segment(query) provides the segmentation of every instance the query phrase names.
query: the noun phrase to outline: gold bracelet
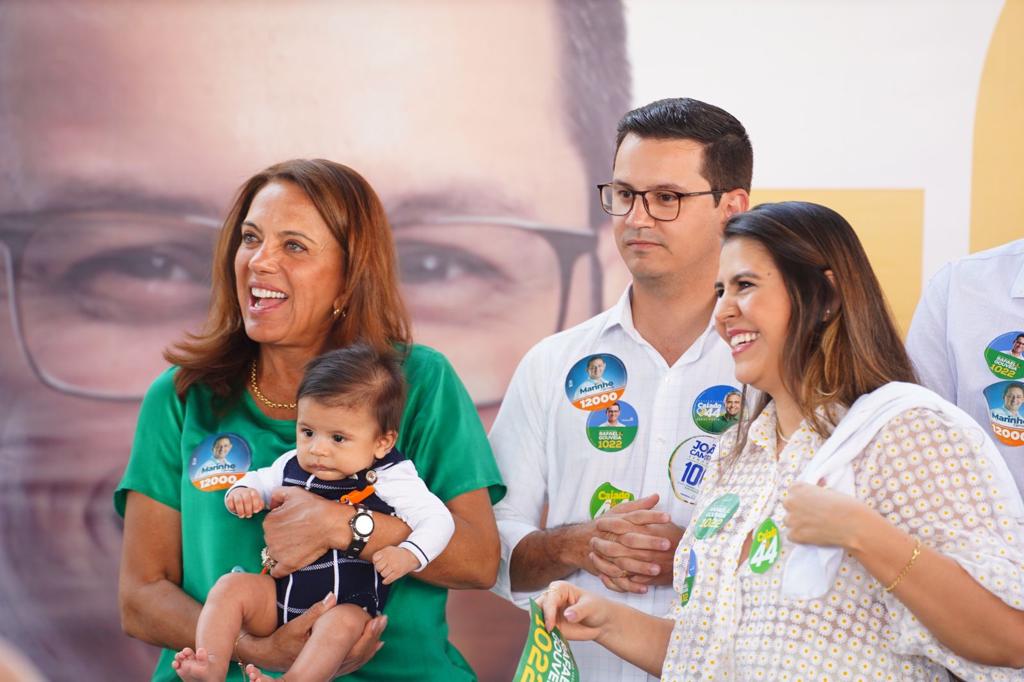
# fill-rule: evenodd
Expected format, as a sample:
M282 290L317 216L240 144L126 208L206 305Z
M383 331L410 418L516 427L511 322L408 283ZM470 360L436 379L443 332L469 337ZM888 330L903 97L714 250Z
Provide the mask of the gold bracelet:
M238 654L237 649L239 644L242 639L250 634L249 632L243 631L237 637L232 650L232 656L237 662L244 680L245 676L245 665Z
M909 560L892 583L892 584L884 588L884 592L888 593L895 589L907 574L921 552L922 542L918 537L912 555Z

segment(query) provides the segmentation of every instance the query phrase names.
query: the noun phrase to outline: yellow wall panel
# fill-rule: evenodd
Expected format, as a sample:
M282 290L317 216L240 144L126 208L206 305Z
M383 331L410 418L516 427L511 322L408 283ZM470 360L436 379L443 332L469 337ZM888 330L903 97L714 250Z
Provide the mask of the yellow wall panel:
M825 205L839 212L853 226L864 246L903 334L908 328L920 294L922 273L922 243L924 216L924 190L916 189L757 189L752 194L752 204L792 200L808 201Z

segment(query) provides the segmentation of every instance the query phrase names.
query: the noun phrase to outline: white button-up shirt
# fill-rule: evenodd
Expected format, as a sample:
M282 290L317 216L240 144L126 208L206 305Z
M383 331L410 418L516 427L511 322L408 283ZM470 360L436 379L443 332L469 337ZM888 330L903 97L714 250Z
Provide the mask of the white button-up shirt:
M1002 453L1019 489L1024 493L1024 440L1013 440L1004 434L1024 433L1024 429L1003 427L1013 425L1011 420L995 418L1001 406L993 406L984 392L1000 396L1011 377L997 375L990 367L984 353L991 343L1002 335L1024 333L1024 239L997 248L973 254L945 266L930 281L917 307L907 339L907 349L922 383L967 412L986 429ZM1004 438L998 437L994 427L1001 427ZM993 349L999 351L1009 350L1006 345Z
M628 289L614 307L579 325L541 341L522 360L512 380L490 434L490 441L509 492L495 508L502 548L502 563L495 591L523 607L533 594L511 593L508 569L512 551L523 537L540 528L547 504L546 528L589 521L592 512L608 495L594 495L607 483L616 489L618 501L628 492L631 499L659 493L658 509L669 512L675 525L686 526L690 521L701 471L698 467L712 454L706 450L717 443L717 437L699 427L693 416L701 408L705 426L715 414L715 400L697 399L708 388L720 404L725 387L737 387L730 350L711 324L672 366L635 330ZM598 449L587 436L588 411L574 407L566 390L567 374L583 359L596 354L615 357L624 365L628 379L619 399L635 409L638 423L635 438L629 446L617 451ZM573 642L572 647L583 678L589 682L647 680L648 675L591 642ZM666 616L678 598L672 586L656 586L643 595L624 595L608 591L596 577L579 570L566 580L651 614ZM684 441L688 442L677 454L670 469L673 452ZM695 444L701 444L705 452L689 454ZM683 476L697 484L686 486Z

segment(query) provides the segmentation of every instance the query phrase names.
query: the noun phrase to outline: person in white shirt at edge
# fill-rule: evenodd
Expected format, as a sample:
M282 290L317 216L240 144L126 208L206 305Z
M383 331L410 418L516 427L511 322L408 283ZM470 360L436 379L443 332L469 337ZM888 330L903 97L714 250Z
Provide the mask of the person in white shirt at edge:
M593 640L664 680L719 679L848 679L941 680L946 668L967 680L1024 680L1024 643L1024 551L1020 521L1024 506L995 447L968 415L930 391L912 384L915 375L867 258L850 225L833 211L813 203L764 204L733 218L726 227L718 277L717 329L733 348L737 380L762 391L757 403L722 440L722 455L709 470L696 503L699 518L687 530L677 550L675 584L680 595L670 619L651 616L564 581L555 581L539 599L548 627L558 626L568 639ZM809 551L835 555L837 564L810 566L811 579L827 574L814 595L796 599L803 585L786 586L796 556ZM840 468L822 466L816 455L848 429L843 421L853 419L859 446L833 451ZM768 537L775 538L769 552L761 552Z
M969 255L945 266L930 280L918 304L907 337L906 346L922 384L965 410L991 435L997 425L984 391L993 384L1020 377L1017 371L999 375L990 367L985 355L986 348L997 338L1008 333L1017 332L1008 350L1005 345L992 349L1015 357L1024 350L1024 334L1019 333L1024 327L1024 238L999 247ZM1024 441L1007 441L997 438L996 444L1014 476L1019 490L1024 491Z
M502 546L502 562L495 591L522 606L552 580L563 578L590 589L615 591L615 598L651 613L666 614L674 598L671 583L672 555L693 510L693 500L675 492L668 470L674 446L695 435L716 440L695 425L691 407L704 389L734 382L728 346L718 338L711 323L714 281L723 228L729 217L748 208L753 159L750 141L742 124L720 108L688 98L657 101L627 113L618 125L612 180L598 189L619 252L632 276L632 283L614 307L586 322L541 341L523 359L512 380L489 436L509 494L495 509ZM576 362L593 355L620 359L628 375L623 397L637 414L637 438L620 452L600 451L586 439L587 412L571 405L562 382ZM647 680L647 674L596 646L574 646L582 678L589 682ZM589 501L598 488L607 483L638 498L613 507L599 518L591 519Z

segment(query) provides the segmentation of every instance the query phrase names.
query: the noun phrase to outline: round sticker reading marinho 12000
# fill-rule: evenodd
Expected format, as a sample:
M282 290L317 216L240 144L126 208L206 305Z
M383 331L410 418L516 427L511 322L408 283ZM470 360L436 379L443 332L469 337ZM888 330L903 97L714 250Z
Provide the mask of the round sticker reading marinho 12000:
M1000 379L1007 379L1011 380L1024 378L1024 331L1010 331L999 336L990 342L984 352L985 359L991 372Z
M190 459L188 472L194 487L204 492L210 492L227 489L243 476L248 471L252 458L250 449L245 440L236 434L230 433L222 433L206 436L194 450Z
M573 406L586 411L602 410L622 397L625 391L627 380L626 368L620 359L610 354L603 353L589 355L576 362L569 371L565 380L565 392Z
M1012 447L1019 447L1024 445L1024 382L1018 381L1003 381L988 386L984 391L984 395L988 409L992 431L999 442Z

